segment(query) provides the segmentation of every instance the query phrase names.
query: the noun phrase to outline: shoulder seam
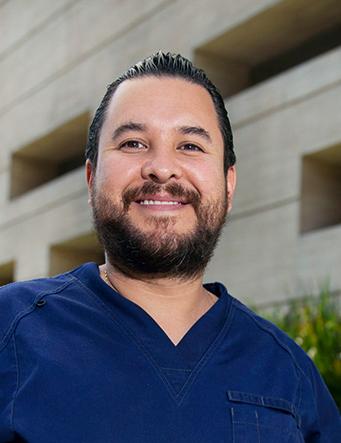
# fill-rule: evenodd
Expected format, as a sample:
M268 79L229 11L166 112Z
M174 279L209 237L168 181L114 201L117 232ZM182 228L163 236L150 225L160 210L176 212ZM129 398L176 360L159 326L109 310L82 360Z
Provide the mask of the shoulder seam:
M301 368L292 352L285 343L282 342L279 337L276 336L271 329L260 323L260 321L247 310L242 307L236 299L233 299L233 303L235 307L244 313L255 323L257 327L261 329L270 335L275 341L289 356L295 368L298 380L297 381L297 386L295 396L295 408L298 413L299 419L299 423L301 420L300 407L301 399L302 383L305 378L305 374L302 368Z
M240 306L238 300L236 304L236 299L234 299L233 302L236 308L237 309L238 309L244 313L261 329L270 334L280 347L282 348L288 353L292 360L294 364L296 369L298 370L300 374L298 374L298 375L300 379L302 375L305 376L305 374L303 370L299 364L298 363L295 357L291 351L287 346L287 345L282 342L273 332L270 328L268 328L264 325L259 322L258 319L253 316L245 309L244 310L242 306Z
M17 394L19 389L20 383L19 376L20 378L19 365L17 350L15 338L15 336L13 333L13 341L14 355L16 367L16 388L12 399L11 412L10 423L13 434L15 432L14 425L14 416L15 402Z
M42 291L38 292L32 304L31 304L26 308L22 311L18 312L10 324L8 328L0 342L0 352L5 348L19 321L27 315L28 315L35 309L35 305L38 300L48 295L56 294L60 292L73 282L67 275L68 280L56 288L49 290Z

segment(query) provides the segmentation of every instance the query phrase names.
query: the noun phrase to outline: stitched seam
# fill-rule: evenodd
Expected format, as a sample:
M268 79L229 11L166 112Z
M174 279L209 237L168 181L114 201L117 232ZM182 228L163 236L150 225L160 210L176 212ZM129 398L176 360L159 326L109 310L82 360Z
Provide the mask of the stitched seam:
M309 368L310 378L308 378L309 382L309 386L311 390L311 397L314 408L314 415L316 418L318 424L317 428L321 430L320 421L321 421L321 417L318 411L317 400L316 395L314 395L315 389L316 389L314 381L314 377L312 373L313 367L314 365L311 359L309 357Z
M74 280L74 282L82 286L88 294L92 296L91 298L94 298L96 303L101 306L104 310L109 319L115 323L124 335L129 337L135 344L140 350L145 357L151 364L154 370L164 383L171 397L176 401L176 394L172 386L165 377L160 370L156 362L150 354L148 350L144 345L132 331L126 326L121 323L117 318L113 316L113 313L99 297L91 290L80 280L76 277L70 274L69 277Z
M201 369L211 356L222 341L223 337L227 334L232 324L234 311L232 310L233 306L232 302L227 305L225 313L226 317L224 324L220 332L212 344L207 350L194 368L192 373L187 380L178 394L178 398L184 390L183 395L178 404L179 407L189 391L190 386L193 384L197 375Z
M176 393L173 388L163 374L148 349L129 328L121 324L117 318L113 317L112 312L93 291L83 284L83 282L73 275L69 273L68 277L72 279L84 288L89 295L90 293L105 310L110 319L117 324L122 331L131 338L140 349L148 360L150 361L159 376L165 384L169 393L178 406L180 406L186 395L186 388L188 393L188 391L191 385L194 381L198 373L218 345L220 340L227 332L232 321L232 302L227 305L225 312L226 319L220 332L212 344L207 350L198 362L192 372L192 373L184 384L180 391ZM230 324L228 321L231 319ZM183 394L181 399L182 392ZM228 309L228 313L226 313Z
M248 316L258 327L259 328L263 330L273 337L273 338L277 343L280 347L281 347L288 353L292 360L297 371L299 371L301 375L305 376L305 374L303 370L297 361L290 349L283 343L282 342L271 329L264 325L256 318L252 315L249 311L239 304L238 300L234 299L232 301L235 306L238 309ZM300 379L300 376L297 372L298 379Z
M299 409L301 402L302 380L305 376L304 371L298 363L295 357L291 351L276 335L272 330L264 325L248 311L248 309L242 306L239 301L233 298L232 300L235 307L241 311L251 319L255 323L257 327L268 333L277 343L281 347L289 354L296 370L297 378L298 378L296 390L294 396L298 398L297 407L294 407L293 413L299 426L301 425L301 414L299 413Z
M223 326L220 332L217 336L214 341L201 358L196 365L193 370L191 375L188 380L187 380L178 394L180 396L181 392L186 388L188 389L193 382L197 374L201 369L201 368L206 362L210 357L215 350L219 343L220 338L224 336L226 331L225 330L231 325L228 322L232 314L231 313L232 303L226 307L225 314L226 318ZM179 404L179 406L185 397L185 394ZM227 309L230 311L227 313ZM188 388L187 387L188 384Z
M295 415L296 413L298 427L301 428L301 418L302 414L300 413L301 409L302 397L303 388L302 383L303 385L303 380L302 375L299 380L299 381L296 394L297 399L295 403Z
M258 443L260 443L260 436L259 421L257 410L255 410L256 421L257 427L257 431Z
M238 391L228 391L229 400L233 402L262 406L278 410L283 410L288 412L292 412L293 404L286 399L279 397L273 397L263 396L256 394L251 393L253 397L257 397L257 401L249 398L237 398L230 394L234 394L236 393L240 394L244 394L244 392ZM283 407L270 403L278 400L282 401L286 407Z
M13 341L13 345L15 361L16 369L16 388L14 394L13 393L11 412L10 423L11 429L13 433L15 432L14 425L14 414L15 402L20 383L19 360L18 362L18 359L17 350L15 338L14 333L12 337Z
M19 312L14 318L7 331L2 339L2 343L0 345L0 352L7 344L10 338L17 326L20 320L31 313L35 309L37 300L44 297L48 295L56 294L60 292L68 286L72 282L68 281L56 288L50 290L42 291L38 292L33 302L29 307L24 310Z
M231 412L232 426L232 433L233 443L235 443L236 433L235 425L234 414L234 408L231 408Z
M295 403L291 403L287 400L279 397L273 398L275 397L268 397L258 396L260 401L260 402L249 400L251 399L237 399L229 395L235 392L241 392L239 391L227 391L228 395L230 401L239 404L247 404L255 406L267 408L282 413L286 413L291 415L294 419L298 428L301 428L301 416L298 411L298 409L295 405ZM267 400L280 400L284 401L287 406L285 409L267 402ZM259 427L270 427L260 423ZM287 432L291 432L294 433L294 431L290 431L288 427ZM238 421L238 423L243 423L242 421ZM245 422L249 424L251 423Z

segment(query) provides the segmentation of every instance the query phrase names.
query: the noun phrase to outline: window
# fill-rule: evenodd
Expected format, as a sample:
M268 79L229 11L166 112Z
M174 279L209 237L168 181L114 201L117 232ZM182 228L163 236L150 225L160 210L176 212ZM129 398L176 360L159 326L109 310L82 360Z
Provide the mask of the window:
M301 201L300 228L302 233L308 232L313 230L335 225L341 223L341 144L339 144L320 151L304 156L302 162Z
M62 175L79 167L84 164L84 154L89 122L89 114L85 113L64 124L50 133L15 152L12 157L11 166L11 175L10 198L15 198Z
M12 260L11 262L7 262L2 264L0 264L0 286L5 285L14 281L14 263Z
M104 263L104 254L95 234L96 233L87 233L52 246L50 252L50 275L55 275L67 271L80 265L86 262L93 261L99 264Z
M195 63L206 71L208 75L217 85L224 96L230 96L280 73L290 68L336 47L341 44L341 2L337 0L286 0L277 3L214 39L198 48L195 54Z

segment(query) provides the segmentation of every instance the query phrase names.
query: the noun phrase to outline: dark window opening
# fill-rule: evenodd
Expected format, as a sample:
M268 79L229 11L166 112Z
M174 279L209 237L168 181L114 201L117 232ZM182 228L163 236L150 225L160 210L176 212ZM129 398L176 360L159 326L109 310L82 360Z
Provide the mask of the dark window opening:
M339 144L314 153L304 156L302 162L301 197L300 226L301 233L305 233L311 231L335 225L341 223L341 145Z
M54 275L65 272L87 262L92 261L98 264L104 263L104 255L103 250L96 237L95 233L88 233L65 241L52 246L50 252L50 267L49 274Z
M84 164L84 154L87 136L89 121L89 114L85 113L70 121L64 124L50 133L15 152L12 157L11 168L11 175L10 198L12 199L38 187L79 167Z
M250 86L261 82L280 73L328 51L340 46L341 42L341 27L339 26L313 37L302 44L269 60L250 69Z
M282 72L337 47L341 45L341 2L337 0L317 0L313 2L309 0L285 0L263 11L198 48L195 54L195 63L204 69L226 98L245 89L272 77Z
M2 286L13 282L14 280L14 274L15 266L13 261L9 262L8 262L1 264L0 265L0 286Z

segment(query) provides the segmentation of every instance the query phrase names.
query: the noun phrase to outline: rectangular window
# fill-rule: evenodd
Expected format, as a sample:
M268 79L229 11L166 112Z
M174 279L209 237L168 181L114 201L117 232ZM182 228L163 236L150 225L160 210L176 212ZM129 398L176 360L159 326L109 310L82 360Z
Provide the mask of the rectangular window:
M301 199L300 227L302 233L308 232L313 230L335 225L341 223L341 144L339 144L320 151L304 156L302 162Z
M12 283L14 280L14 274L15 266L14 261L10 261L2 264L0 264L0 286L7 285L5 284Z
M195 53L195 63L204 69L226 98L247 88L272 77L288 69L339 46L341 42L341 2L337 0L284 0L263 11L198 48Z
M99 243L95 234L91 232L65 241L52 246L50 252L50 275L54 275L65 272L86 262L92 261L98 264L104 263L104 254L101 246Z
M69 121L43 137L23 147L14 153L11 160L11 172L10 198L12 199L38 187L79 167L84 164L84 154L87 136L89 121L89 114L85 113Z

